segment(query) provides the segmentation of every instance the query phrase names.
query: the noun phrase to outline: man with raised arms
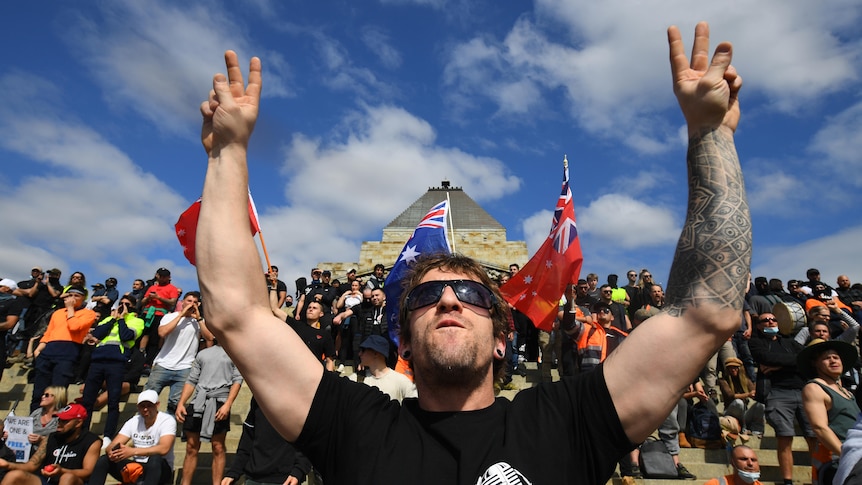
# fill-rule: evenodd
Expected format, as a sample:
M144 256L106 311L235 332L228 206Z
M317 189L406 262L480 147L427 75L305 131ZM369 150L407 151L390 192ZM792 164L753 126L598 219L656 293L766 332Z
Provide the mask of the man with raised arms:
M272 315L254 241L242 228L248 225L247 148L258 114L261 85L261 62L253 57L246 87L235 52L226 52L227 77L217 73L209 99L200 105L203 116L202 141L209 157L196 245L199 282L210 307L212 329L245 377L266 414L281 434L304 451L329 483L394 483L408 477L420 483L487 483L504 476L512 483L605 483L617 460L657 428L712 354L737 329L750 262L752 229L733 137L740 116L737 97L742 81L731 64L731 44L719 44L710 63L708 26L702 22L696 27L691 59L686 56L678 28L668 28L673 87L688 125L689 145L687 160L690 192L687 217L670 272L665 306L660 314L648 320L594 372L521 391L513 400L495 399L493 383L504 363L507 307L481 267L469 258L450 256L427 259L415 266L401 304L401 355L411 360L419 397L396 404L378 392L326 372L293 331ZM331 453L341 443L357 442L379 451L374 459L345 458ZM682 362L657 348L685 348L687 357Z

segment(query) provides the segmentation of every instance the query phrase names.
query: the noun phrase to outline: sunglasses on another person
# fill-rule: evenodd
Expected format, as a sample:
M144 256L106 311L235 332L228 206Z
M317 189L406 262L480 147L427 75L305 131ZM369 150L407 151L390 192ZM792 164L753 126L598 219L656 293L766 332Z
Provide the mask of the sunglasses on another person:
M436 280L419 284L409 292L405 303L408 310L413 311L437 303L440 299L446 287L451 287L459 301L484 309L491 309L498 300L490 289L481 283L470 280Z

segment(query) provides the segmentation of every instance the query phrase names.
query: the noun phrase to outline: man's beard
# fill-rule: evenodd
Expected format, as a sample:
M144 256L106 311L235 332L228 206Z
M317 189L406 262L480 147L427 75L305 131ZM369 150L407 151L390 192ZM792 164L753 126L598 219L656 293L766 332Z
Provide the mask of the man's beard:
M429 384L434 386L468 388L481 382L486 375L487 369L477 363L478 348L462 347L456 353L446 352L440 349L428 349L428 354L426 368L420 371L425 381Z
M76 432L76 428L72 428L63 432L57 431L54 433L58 440L63 443L67 443Z

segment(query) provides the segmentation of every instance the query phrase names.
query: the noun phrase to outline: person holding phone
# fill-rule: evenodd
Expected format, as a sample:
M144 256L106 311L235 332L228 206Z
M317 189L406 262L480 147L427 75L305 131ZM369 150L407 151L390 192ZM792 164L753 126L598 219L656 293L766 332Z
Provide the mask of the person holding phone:
M95 463L88 485L104 485L109 474L123 483L141 483L145 485L172 483L174 458L173 448L176 436L176 422L172 415L158 411L159 397L155 391L147 390L139 394L137 401L137 413L126 422L111 442L106 446L107 450Z
M88 412L88 416L92 415L93 407L101 391L104 382L107 393L107 417L105 422L103 442L109 442L115 436L120 414L119 405L122 394L122 388L126 370L126 365L136 341L143 333L145 322L135 314L136 298L131 295L124 295L115 309L94 328L88 332L86 340L95 344L91 357L91 361L85 382L82 403ZM89 426L89 418L84 425Z

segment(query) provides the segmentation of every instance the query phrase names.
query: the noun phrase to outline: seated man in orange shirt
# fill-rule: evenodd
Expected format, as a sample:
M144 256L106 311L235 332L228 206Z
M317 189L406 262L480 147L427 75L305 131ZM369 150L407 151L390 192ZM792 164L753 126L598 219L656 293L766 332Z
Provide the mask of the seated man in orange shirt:
M817 282L815 285L812 293L812 297L807 299L805 302L806 313L816 306L829 306L832 302L840 309L845 310L853 316L853 310L837 298L833 298L831 291L825 284Z
M33 397L30 408L31 412L40 407L41 396L47 387L53 385L66 387L72 382L74 367L79 355L81 345L97 316L94 311L85 308L87 301L87 291L82 285L73 285L61 296L65 307L54 312L39 345L34 352L36 358Z

